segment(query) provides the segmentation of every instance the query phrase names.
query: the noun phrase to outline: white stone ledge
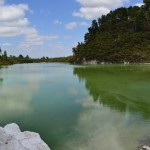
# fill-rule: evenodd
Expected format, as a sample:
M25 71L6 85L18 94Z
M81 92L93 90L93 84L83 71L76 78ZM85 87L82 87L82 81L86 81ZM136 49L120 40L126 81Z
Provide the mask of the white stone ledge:
M0 150L50 150L50 149L46 143L41 139L39 134L37 133L25 131L26 132L21 132L21 131L18 125L13 123L14 124L9 124L4 127L5 128L0 127Z

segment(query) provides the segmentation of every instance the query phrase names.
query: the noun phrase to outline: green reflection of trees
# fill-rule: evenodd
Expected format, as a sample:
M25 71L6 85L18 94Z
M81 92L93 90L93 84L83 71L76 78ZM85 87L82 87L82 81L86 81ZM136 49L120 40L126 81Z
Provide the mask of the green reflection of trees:
M3 82L4 79L2 78L0 78L0 83Z
M138 66L131 66L109 65L107 66L85 66L87 67L74 68L74 74L78 76L80 81L85 79L86 87L87 89L94 100L95 101L99 100L100 103L105 106L109 106L112 110L113 109L123 112L127 111L138 112L144 115L144 117L149 118L150 116L150 108L149 110L150 104L150 66L142 66L144 65Z

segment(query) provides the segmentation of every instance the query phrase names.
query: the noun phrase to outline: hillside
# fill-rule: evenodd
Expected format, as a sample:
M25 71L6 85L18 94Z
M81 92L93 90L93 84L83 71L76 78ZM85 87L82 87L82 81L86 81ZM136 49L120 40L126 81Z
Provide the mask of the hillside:
M132 6L128 8L119 8L113 11L106 15L103 15L102 17L92 21L92 25L88 29L88 33L85 34L84 38L84 42L78 43L77 47L73 48L73 56L74 54L73 62L78 63L82 63L86 61L96 60L99 63L103 62L112 63L121 63L126 62L135 63L146 62L150 62L150 1L148 0L144 0L144 5L140 7L136 6Z

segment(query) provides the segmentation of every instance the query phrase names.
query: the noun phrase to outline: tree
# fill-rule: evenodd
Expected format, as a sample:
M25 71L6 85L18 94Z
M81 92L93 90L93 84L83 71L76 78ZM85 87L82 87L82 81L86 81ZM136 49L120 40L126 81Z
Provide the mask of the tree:
M2 55L2 51L0 47L0 57Z
M28 54L25 58L25 59L29 59L29 58Z
M21 59L25 58L23 56L23 55L20 54L19 57Z
M3 58L6 59L7 59L7 53L8 52L4 51Z
M149 18L148 22L149 21L150 22L150 0L144 0L145 7L144 5L146 13L146 17Z
M145 0L143 1L146 6L149 7L150 7L150 1L149 0Z

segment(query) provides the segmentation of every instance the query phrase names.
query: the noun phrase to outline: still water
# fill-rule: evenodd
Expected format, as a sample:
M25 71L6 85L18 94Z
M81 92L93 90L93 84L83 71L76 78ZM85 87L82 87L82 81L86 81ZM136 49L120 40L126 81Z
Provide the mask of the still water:
M122 150L135 150L138 144L138 141L145 136L150 135L150 65L111 65L79 66L74 66L66 64L48 63L43 63L41 64L27 64L15 65L0 69L0 126L3 126L9 123L15 122L20 126L22 131L27 130L37 132L41 135L42 139L50 146L52 150Z

